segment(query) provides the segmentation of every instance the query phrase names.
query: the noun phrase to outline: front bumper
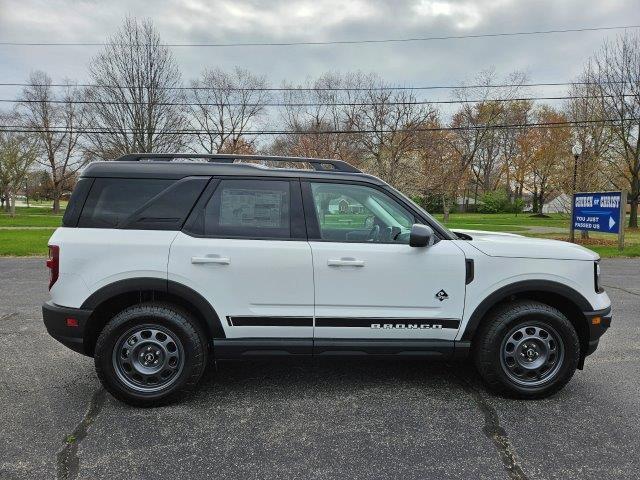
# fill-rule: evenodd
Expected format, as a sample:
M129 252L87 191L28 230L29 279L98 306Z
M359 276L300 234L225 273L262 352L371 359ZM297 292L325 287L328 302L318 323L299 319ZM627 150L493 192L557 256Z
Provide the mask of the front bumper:
M42 306L43 320L48 333L55 339L72 350L82 354L86 354L84 340L87 321L91 314L92 310L79 309L59 306L49 301ZM73 319L76 321L68 323L67 319ZM69 324L77 324L77 326L69 326Z
M585 353L585 357L591 354L597 349L600 338L607 330L610 327L612 318L611 307L607 307L606 309L596 311L584 312L584 314L588 322L589 328L589 336L587 349Z

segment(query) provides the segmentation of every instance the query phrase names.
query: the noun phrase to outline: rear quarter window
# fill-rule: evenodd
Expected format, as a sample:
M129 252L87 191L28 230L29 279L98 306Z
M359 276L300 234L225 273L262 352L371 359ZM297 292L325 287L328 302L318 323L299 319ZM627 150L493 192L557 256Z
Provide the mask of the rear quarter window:
M96 178L91 188L78 223L78 227L91 228L117 228L132 214L150 200L171 185L176 180L158 179L132 179L110 178Z

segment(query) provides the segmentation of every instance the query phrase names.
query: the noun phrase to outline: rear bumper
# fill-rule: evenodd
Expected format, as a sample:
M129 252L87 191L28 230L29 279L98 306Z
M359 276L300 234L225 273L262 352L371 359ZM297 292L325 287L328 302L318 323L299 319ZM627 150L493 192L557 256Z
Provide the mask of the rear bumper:
M78 309L59 306L51 302L48 302L42 305L43 320L48 333L55 339L72 350L82 354L86 354L84 342L84 337L87 321L93 310ZM68 326L67 319L75 319L77 322L77 326Z
M601 337L607 330L610 327L612 318L611 307L606 307L608 308L596 311L584 312L584 314L588 322L589 328L589 336L587 349L585 353L585 356L592 354L597 348Z

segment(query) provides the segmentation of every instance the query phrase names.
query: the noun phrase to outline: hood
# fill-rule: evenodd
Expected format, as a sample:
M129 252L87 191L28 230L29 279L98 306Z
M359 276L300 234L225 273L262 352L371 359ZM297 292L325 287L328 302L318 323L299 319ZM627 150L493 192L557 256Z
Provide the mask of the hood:
M456 229L455 232L459 232L467 235L472 238L468 242L476 248L487 255L497 257L532 258L594 261L600 258L598 254L582 246L567 242L555 240L527 237L515 234L474 230L460 230Z

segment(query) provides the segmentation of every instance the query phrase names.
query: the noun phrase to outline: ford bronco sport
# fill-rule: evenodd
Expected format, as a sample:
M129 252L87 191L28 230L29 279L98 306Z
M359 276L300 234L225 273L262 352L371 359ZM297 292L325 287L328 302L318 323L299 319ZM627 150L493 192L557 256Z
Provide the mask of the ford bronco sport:
M452 232L394 188L340 160L234 155L132 154L113 161L88 164L75 188L62 222L49 241L50 301L43 306L44 323L50 334L72 350L94 357L98 378L113 396L132 405L148 406L166 402L197 383L209 361L278 355L301 356L361 355L426 357L442 359L471 357L486 384L495 391L520 398L544 397L561 389L595 349L611 320L610 300L601 287L598 255L571 243L484 232Z

